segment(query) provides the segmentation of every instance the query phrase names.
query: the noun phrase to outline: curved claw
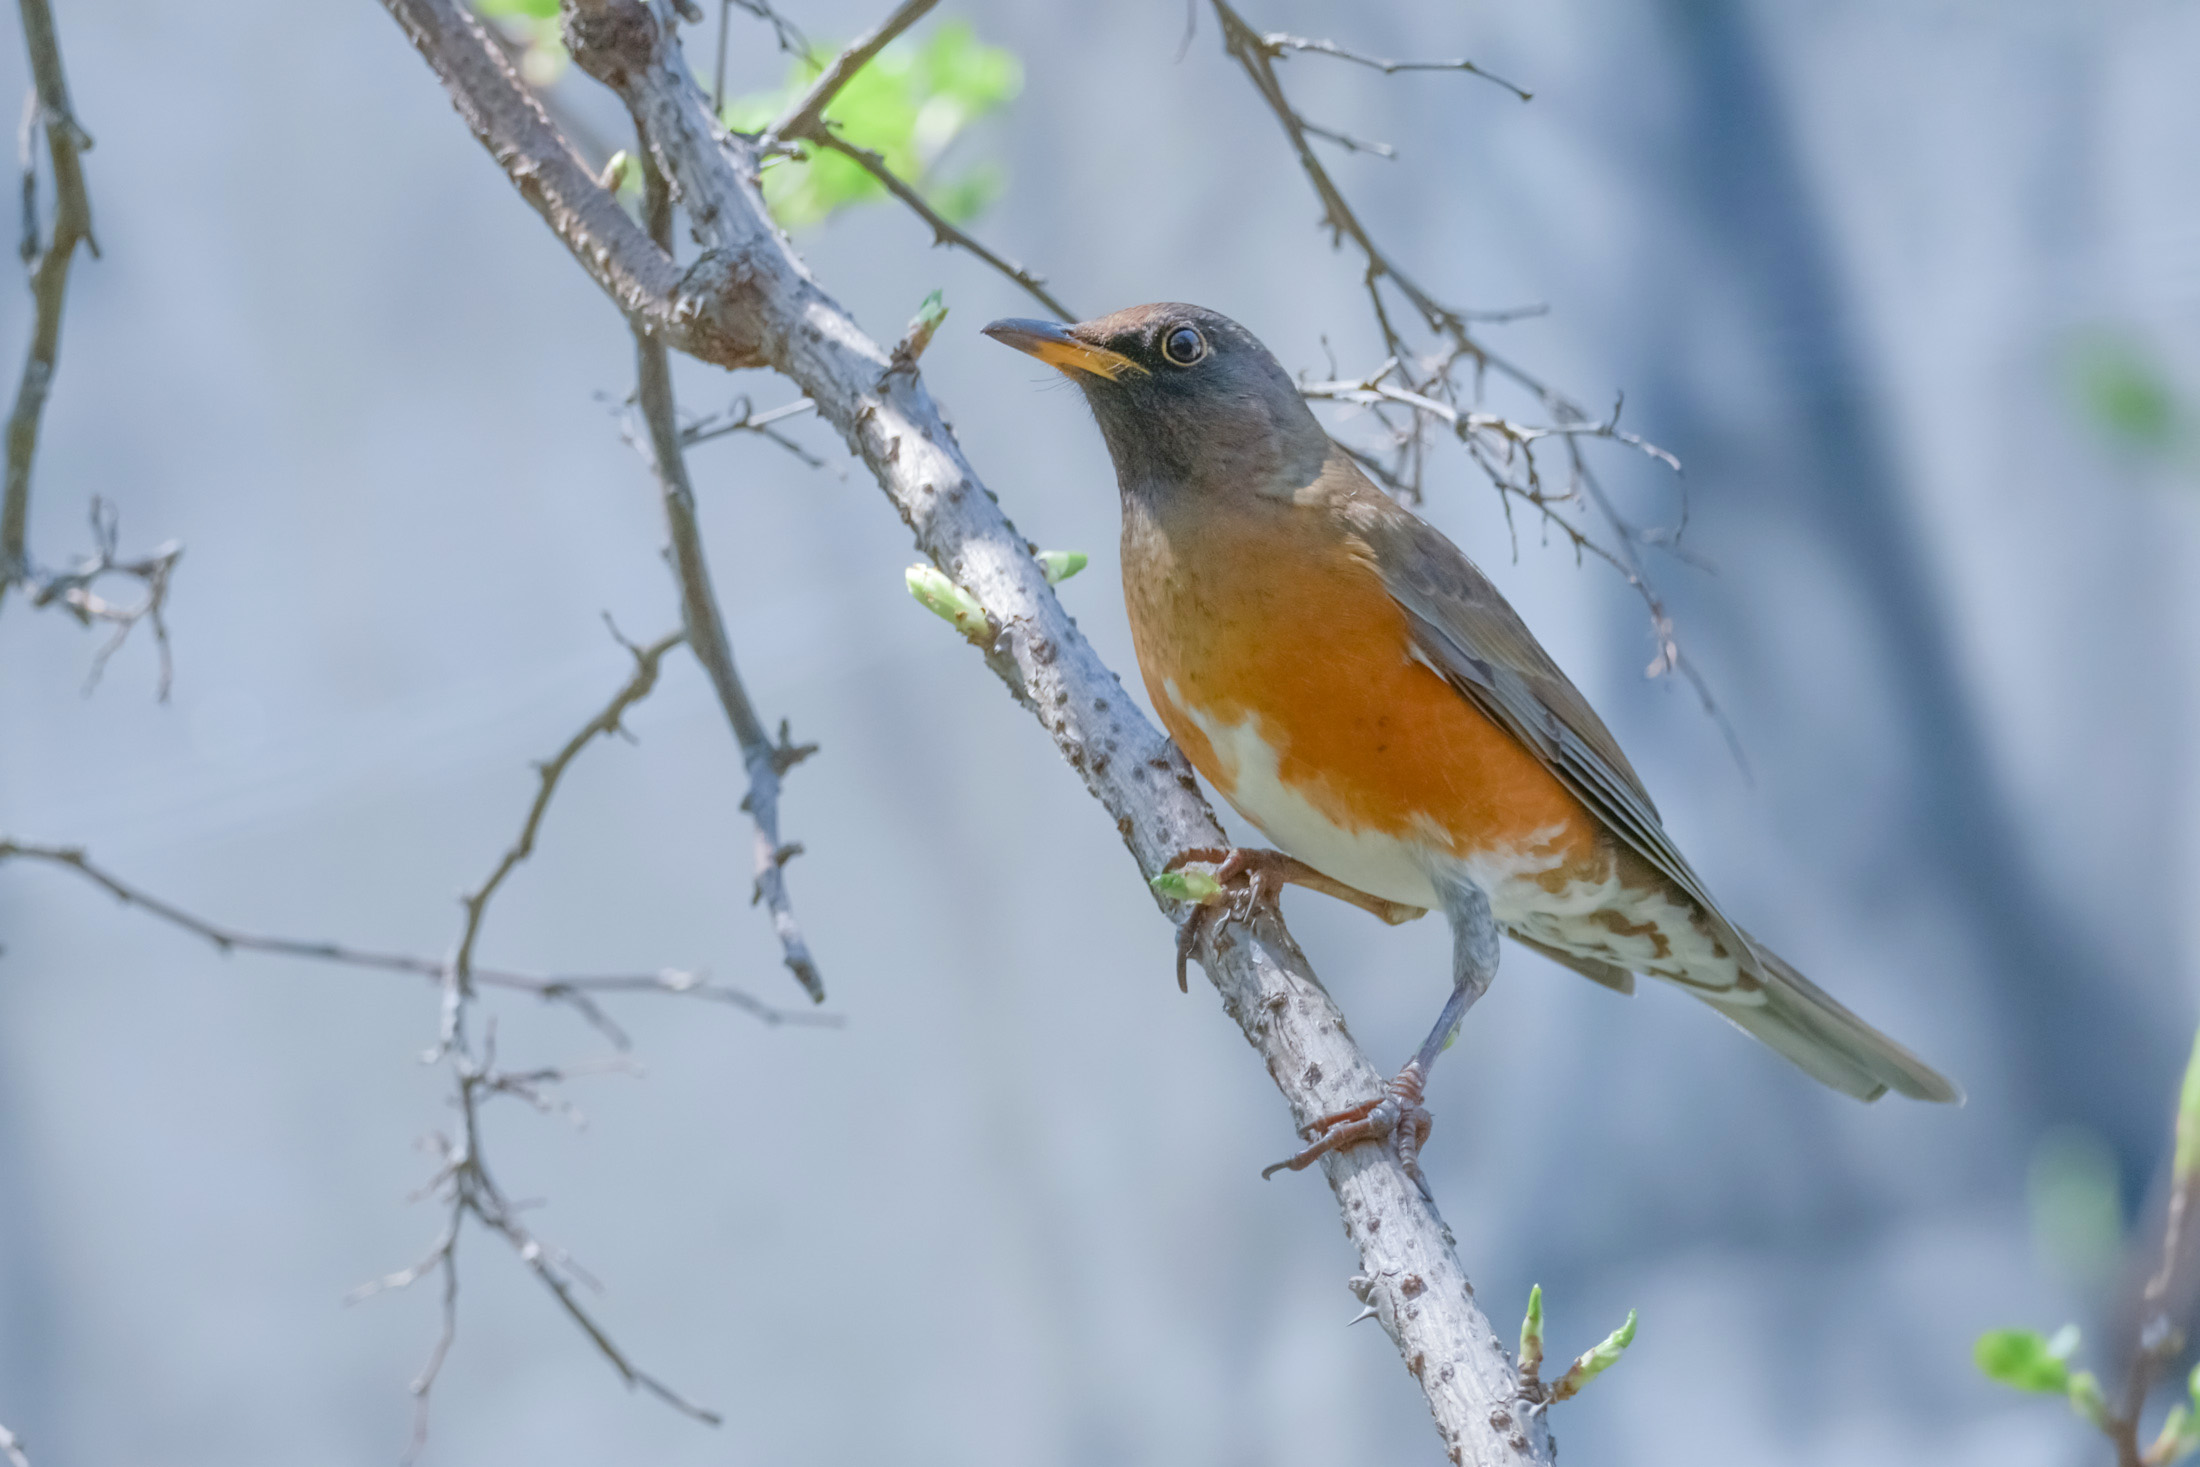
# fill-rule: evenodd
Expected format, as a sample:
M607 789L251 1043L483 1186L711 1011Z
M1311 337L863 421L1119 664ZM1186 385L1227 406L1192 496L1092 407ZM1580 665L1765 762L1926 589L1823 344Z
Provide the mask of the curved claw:
M1433 1129L1433 1117L1421 1104L1424 1081L1417 1063L1409 1063L1377 1098L1315 1120L1300 1130L1312 1142L1299 1152L1262 1170L1264 1180L1283 1170L1302 1171L1327 1153L1371 1141L1387 1141L1393 1147L1402 1168L1426 1198L1430 1193L1417 1158Z

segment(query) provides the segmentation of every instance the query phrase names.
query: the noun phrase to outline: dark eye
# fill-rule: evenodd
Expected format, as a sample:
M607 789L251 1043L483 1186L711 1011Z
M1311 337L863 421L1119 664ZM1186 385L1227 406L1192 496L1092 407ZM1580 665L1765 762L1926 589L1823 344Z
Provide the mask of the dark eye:
M1162 341L1162 353L1167 360L1178 366L1191 366L1202 360L1208 351L1206 340L1197 329L1188 325L1180 325L1168 330Z

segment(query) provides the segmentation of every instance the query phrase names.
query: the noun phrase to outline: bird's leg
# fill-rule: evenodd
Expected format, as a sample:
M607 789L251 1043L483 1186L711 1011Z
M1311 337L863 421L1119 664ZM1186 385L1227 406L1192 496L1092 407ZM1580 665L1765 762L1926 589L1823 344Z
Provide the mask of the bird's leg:
M1234 848L1193 848L1176 854L1163 869L1173 872L1188 864L1214 864L1216 880L1230 892L1230 901L1197 906L1179 929L1176 969L1180 990L1188 992L1187 965L1208 925L1224 916L1243 923L1263 908L1273 909L1285 885L1298 884L1353 904L1393 925L1423 916L1425 909L1377 897L1330 878L1316 869L1278 850Z
M1301 1170L1331 1151L1370 1141L1389 1140L1405 1170L1427 1197L1428 1191L1417 1157L1432 1128L1432 1115L1421 1105L1429 1072L1437 1056L1452 1043L1469 1009L1487 989L1497 970L1499 932L1485 891L1464 877L1439 877L1438 891L1454 930L1454 987L1435 1025L1421 1047L1375 1099L1317 1119L1301 1129L1311 1144L1290 1158L1264 1169L1264 1179L1280 1170Z

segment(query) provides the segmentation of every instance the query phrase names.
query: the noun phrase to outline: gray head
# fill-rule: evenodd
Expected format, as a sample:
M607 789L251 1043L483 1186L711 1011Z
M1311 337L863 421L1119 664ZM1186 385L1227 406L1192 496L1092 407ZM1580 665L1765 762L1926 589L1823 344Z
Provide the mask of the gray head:
M993 322L984 333L1061 369L1080 387L1095 413L1126 495L1165 497L1175 493L1288 495L1317 476L1331 444L1280 363L1249 331L1216 312L1189 304L1156 302L1067 327L1044 321L1012 319Z

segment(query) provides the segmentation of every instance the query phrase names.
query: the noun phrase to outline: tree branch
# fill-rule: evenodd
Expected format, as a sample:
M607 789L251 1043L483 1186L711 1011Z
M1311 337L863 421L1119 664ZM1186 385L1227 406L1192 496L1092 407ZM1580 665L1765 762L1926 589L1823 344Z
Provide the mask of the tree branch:
M784 722L776 743L767 732L739 676L713 588L684 457L665 345L636 327L638 378L637 398L647 435L647 456L657 477L668 526L669 554L680 596L688 644L704 667L738 741L749 783L743 805L753 825L754 867L752 903L761 902L769 911L786 965L815 1003L824 1001L823 982L792 909L783 868L802 848L780 840L778 813L781 775L814 752L816 745L793 745ZM671 192L648 151L641 157L651 235L668 249L671 237Z
M1078 317L1044 288L1044 280L1016 262L999 255L938 213L915 188L890 170L878 152L854 146L823 126L804 136L806 140L847 157L862 167L933 229L935 245L961 247L1019 286L1062 321L1075 321Z
M634 673L599 714L583 725L551 759L536 766L540 785L516 839L481 886L461 899L467 917L450 968L461 987L471 987L473 954L488 904L512 871L532 854L537 833L565 770L588 743L597 737L625 733L622 720L625 711L653 691L663 657L683 640L683 634L674 631L644 649L619 639L635 660Z
M701 304L711 293L699 297L670 254L655 244L573 151L480 20L461 4L384 0L387 8L443 83L455 107L516 188L634 326L692 356L731 369L760 365L754 345Z
M938 0L906 0L879 24L846 47L829 63L808 91L782 114L765 132L765 151L774 140L810 136L823 132L823 112L847 82L893 40L936 6Z
M1034 712L1111 816L1146 875L1158 874L1176 851L1225 841L1179 753L1144 719L1056 600L1037 561L978 480L913 369L895 370L891 359L813 279L770 223L754 184L755 149L720 126L681 57L672 13L632 0L577 0L566 11L567 42L577 62L626 101L706 253L689 278L718 281L723 293L712 309L723 319L739 318L765 358L806 392L865 462L932 562L978 598L1002 630L985 655L1015 697ZM1322 1161L1362 1264L1355 1286L1382 1321L1423 1390L1454 1462L1549 1461L1548 1433L1473 1298L1440 1219L1384 1149L1360 1147ZM1250 928L1218 923L1197 954L1301 1122L1376 1093L1383 1079L1359 1050L1280 922L1261 918ZM447 11L453 0L386 0L401 13Z
M98 255L80 155L93 145L71 108L59 45L48 0L18 0L34 84L22 130L24 215L21 254L30 272L35 318L27 359L7 428L5 488L0 493L0 603L11 585L30 577L27 532L31 474L43 411L57 363L60 330L71 266L79 243ZM56 198L51 238L40 249L37 213L35 142L41 129L46 137Z

